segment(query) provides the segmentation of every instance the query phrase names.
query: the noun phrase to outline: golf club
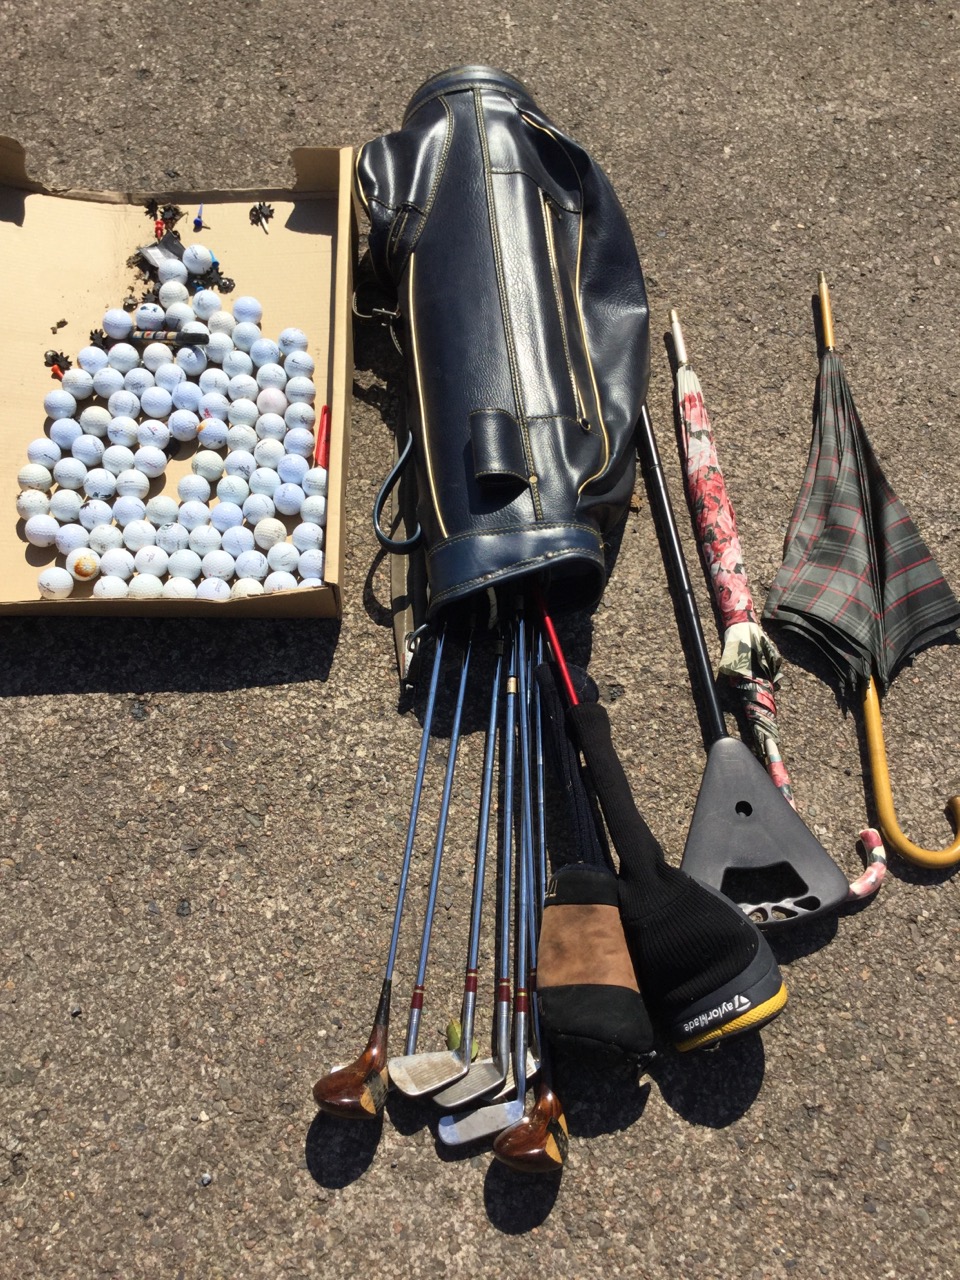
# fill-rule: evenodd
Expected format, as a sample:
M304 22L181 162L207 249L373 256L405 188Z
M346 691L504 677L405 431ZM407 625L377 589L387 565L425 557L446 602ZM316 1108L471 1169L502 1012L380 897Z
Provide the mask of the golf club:
M474 874L472 903L463 998L460 1017L461 1040L459 1049L411 1055L391 1060L389 1067L392 1078L402 1092L413 1097L430 1093L449 1085L466 1075L471 1062L476 1001L482 908L492 797L493 774L502 662L502 643L493 676L488 726L486 738Z
M422 1012L426 973L451 797L460 738L460 732L474 635L471 628L463 653L458 691L451 730L438 825L419 955L416 979L411 999L404 1055L391 1058L388 1063L389 1079L401 1092L406 1093L416 1089L416 1082L408 1076L409 1061L414 1058Z
M353 1118L374 1118L381 1112L388 1091L387 1052L392 982L398 946L401 922L409 874L443 654L445 631L441 630L437 636L433 666L425 711L419 755L386 970L372 1030L365 1050L349 1065L336 1069L316 1082L313 1091L315 1101L321 1110L334 1115Z

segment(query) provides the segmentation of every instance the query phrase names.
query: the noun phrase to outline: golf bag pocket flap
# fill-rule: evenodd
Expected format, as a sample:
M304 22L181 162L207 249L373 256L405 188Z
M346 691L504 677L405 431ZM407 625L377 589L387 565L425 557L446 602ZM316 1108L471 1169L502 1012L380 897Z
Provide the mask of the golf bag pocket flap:
M485 409L470 413L470 430L476 479L483 484L529 484L529 468L526 461L520 427L513 415L503 409Z

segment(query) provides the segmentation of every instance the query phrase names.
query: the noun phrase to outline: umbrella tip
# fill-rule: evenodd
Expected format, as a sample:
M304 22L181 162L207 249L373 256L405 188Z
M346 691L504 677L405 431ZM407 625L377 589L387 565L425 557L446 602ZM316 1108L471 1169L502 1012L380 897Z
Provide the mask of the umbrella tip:
M688 360L685 344L677 310L675 308L670 310L669 316L677 363L679 367L687 366Z
M821 311L822 329L824 348L828 351L833 350L835 346L832 313L829 290L824 271L817 271L818 291Z

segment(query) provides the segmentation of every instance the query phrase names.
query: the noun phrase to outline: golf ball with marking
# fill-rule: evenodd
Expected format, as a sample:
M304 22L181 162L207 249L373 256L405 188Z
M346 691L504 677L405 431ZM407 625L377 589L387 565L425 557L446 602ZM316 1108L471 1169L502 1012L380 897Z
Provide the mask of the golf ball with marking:
M314 408L305 401L298 401L288 405L284 413L284 419L290 431L307 431L312 436L312 428L316 420L316 414ZM311 444L311 457L313 445Z
M209 551L202 559L202 572L204 577L208 578L212 577L221 579L225 582L229 581L234 575L235 567L235 562L233 557L221 549Z
M220 601L228 600L230 596L230 587L225 580L215 577L209 577L202 580L197 587L197 599Z
M117 343L108 351L108 365L123 376L135 367L140 364L140 354L135 347L127 343Z
M82 489L88 470L87 466L78 458L70 456L62 458L53 466L53 478L61 488L77 490Z
M131 496L145 500L149 492L149 480L146 474L134 467L121 472L117 476L117 493L123 497Z
M161 524L157 529L156 544L171 555L178 551L187 549L189 545L190 532L182 525L177 522Z
M77 459L87 468L99 467L105 448L101 438L91 435L83 434L76 439L71 447L72 456Z
M273 519L275 512L275 508L272 498L264 493L252 492L243 504L242 509L247 522L255 526L264 520Z
M62 600L67 598L71 595L75 585L73 577L66 569L54 566L43 570L38 577L37 582L39 592L44 599L53 600Z
M39 490L27 489L19 493L16 500L16 508L18 516L25 521L35 516L49 514L49 499L45 493Z
M259 520L256 524L254 530L255 544L265 551L276 544L285 540L286 536L286 528L282 522L275 518L270 517Z
M59 387L47 393L44 399L44 409L48 417L54 421L73 417L77 409L77 403L75 397Z
M62 523L70 523L78 520L80 510L83 504L83 498L80 493L74 490L61 489L52 494L49 501L49 513Z
M164 328L165 318L165 308L157 303L145 302L139 305L134 313L135 327L142 330L157 330Z
M294 545L285 541L274 544L267 553L267 561L271 570L292 573L296 571L299 559L300 553Z
M213 253L205 246L195 242L184 249L182 260L183 265L190 274L201 275L209 271L213 264Z
M122 531L116 525L96 525L90 532L89 545L91 549L96 551L102 557L107 551L122 549Z
M253 550L255 545L253 531L248 527L244 525L229 528L222 532L221 547L236 558L247 551Z
M309 461L301 455L293 453L285 453L283 457L278 460L277 467L277 474L283 484L291 484L299 486L305 495L302 482L309 469Z
M197 594L197 588L194 582L184 577L170 577L164 582L162 594L165 599L194 599Z
M94 378L94 392L102 398L107 398L124 387L124 373L108 365L96 372Z
M106 448L101 460L102 468L116 476L123 471L134 469L135 458L132 449L125 445L119 444L113 444Z
M315 371L315 363L312 357L305 351L295 350L285 357L284 368L288 377L301 376L312 377Z
M250 322L255 325L259 325L263 315L263 307L259 300L252 296L242 295L234 300L232 308L233 318L238 322Z
M203 558L211 552L221 548L221 534L212 524L208 523L197 526L189 533L189 548Z
M41 466L50 471L56 462L60 460L62 453L60 447L52 440L46 437L41 437L31 442L27 447L27 454L28 462Z
M104 333L111 338L118 339L126 338L132 331L134 327L133 319L127 312L120 308L110 308L103 316L101 323Z
M311 468L304 476L300 484L308 496L314 495L327 496L328 478L327 468L317 466Z
M123 528L123 537L125 546L131 551L135 553L144 547L155 544L156 538L156 531L153 525L145 519L137 519L127 523Z
M210 483L214 483L220 479L224 472L224 459L217 453L211 450L201 450L196 453L192 461L191 466L193 473L201 477Z
M308 345L307 335L300 329L295 327L288 327L281 331L277 341L281 352L284 356L288 356L295 351L305 351Z
M126 597L129 593L128 583L124 580L115 576L105 576L101 574L95 583L93 589L93 595L98 598L105 599L117 599Z
M248 483L252 494L259 494L271 497L281 482L278 472L272 468L264 467L259 467L252 474Z
M87 547L89 540L89 532L78 523L63 524L59 529L55 539L55 543L58 553L63 556L67 556L74 549Z
M202 566L201 557L194 551L187 549L182 549L174 552L170 555L168 563L168 571L172 576L185 578L193 582L200 577Z
M223 371L231 377L241 374L251 374L254 366L247 352L235 348L223 356L222 365Z
M183 283L188 279L188 272L186 267L180 259L172 255L162 259L158 267L158 278L160 282L164 283L173 280Z
M302 578L318 579L322 581L324 568L324 553L321 549L311 548L302 552L298 561L298 572Z
M251 549L246 550L236 557L236 563L235 568L237 576L243 578L249 578L261 581L266 577L270 569L267 557L260 551Z
M88 547L80 547L73 550L67 554L65 565L66 569L77 582L89 582L94 580L100 572L100 557Z
M209 512L205 501L193 500L187 500L180 506L178 518L178 522L186 529L191 532L200 526L209 523Z
M282 571L270 572L264 582L264 593L271 593L284 590L294 589L299 585L296 578L291 573Z
M163 593L163 581L158 577L151 574L138 574L129 582L129 596L138 599L151 599L160 598Z
M251 578L238 578L232 585L230 591L230 599L239 599L262 595L263 593L263 587L262 583Z
M281 483L273 495L273 499L276 510L279 514L288 516L299 515L306 496L299 485L290 483Z
M177 409L169 416L168 425L172 438L180 442L188 442L196 438L199 426L200 420L196 413L187 409Z
M40 548L46 548L54 545L60 530L60 526L56 519L48 514L36 514L27 519L24 526L24 534L30 544Z
M197 434L198 441L205 449L212 450L226 449L229 429L225 422L216 418L208 418L201 421Z
M210 524L221 533L228 529L242 524L244 517L241 505L228 502L220 501L211 509Z
M83 369L75 368L65 371L61 383L62 389L72 395L77 401L89 398L93 391L93 378L91 374Z
M306 521L296 525L291 534L291 542L300 552L312 549L319 549L323 547L324 539L324 529L316 523Z
M112 498L116 492L116 476L110 471L102 467L89 470L84 482L84 492L88 498L106 501Z
M113 514L111 505L103 500L87 500L80 509L78 516L79 523L92 534L93 530L102 525L109 526L112 522Z
M114 520L123 531L131 522L142 522L145 518L145 504L141 499L133 495L123 495L117 497L113 507Z
M154 544L148 544L138 549L134 557L134 564L137 572L151 574L161 578L167 573L169 557L167 552Z

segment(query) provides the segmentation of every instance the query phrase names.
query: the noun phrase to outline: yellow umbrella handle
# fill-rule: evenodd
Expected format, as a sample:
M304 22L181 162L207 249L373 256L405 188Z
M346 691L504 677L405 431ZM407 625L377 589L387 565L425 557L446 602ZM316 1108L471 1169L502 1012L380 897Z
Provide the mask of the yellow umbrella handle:
M957 834L949 846L939 851L923 849L908 839L900 828L895 814L884 741L879 696L872 675L864 687L862 702L873 786L880 826L887 844L891 846L907 860L929 868L942 868L960 863L960 796L950 797L946 806Z

